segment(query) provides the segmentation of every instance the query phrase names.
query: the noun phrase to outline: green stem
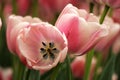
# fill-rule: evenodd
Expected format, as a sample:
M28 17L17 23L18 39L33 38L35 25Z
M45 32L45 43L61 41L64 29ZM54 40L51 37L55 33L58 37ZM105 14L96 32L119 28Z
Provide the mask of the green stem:
M106 15L107 15L107 11L108 12L110 7L106 5L105 6L104 10L100 18L99 23L102 24L104 20Z
M25 66L19 61L20 62L19 69L19 76L18 80L22 80L23 79L23 75L25 70Z
M94 50L92 50L87 54L86 59L85 70L84 79L82 80L88 80L90 72L90 70L92 59L94 55Z
M56 80L56 78L60 69L61 66L60 62L53 70L53 71L50 77L50 80Z
M13 80L19 80L23 79L23 75L25 68L25 67L20 61L18 57L14 55L11 55L13 60Z
M33 17L37 17L38 15L38 10L39 12L38 7L38 0L32 0L32 6L33 4L32 9L32 15Z
M95 4L91 2L89 6L90 13L93 13L94 5Z
M68 80L73 80L72 73L70 65L70 58L71 57L67 56L67 68Z
M98 53L97 56L97 61L94 74L94 80L97 80L98 76L98 75L97 71L100 66L102 58L102 54L100 53Z
M13 8L12 13L17 14L17 9L16 0L12 0L12 10Z
M114 9L110 8L108 16L111 17L112 17L112 14L113 10Z
M29 76L31 71L30 69L26 68L24 75L24 80L29 80Z
M98 80L111 80L112 76L113 73L115 69L115 65L116 57L117 55L113 53L108 61L105 66L101 74L101 75Z

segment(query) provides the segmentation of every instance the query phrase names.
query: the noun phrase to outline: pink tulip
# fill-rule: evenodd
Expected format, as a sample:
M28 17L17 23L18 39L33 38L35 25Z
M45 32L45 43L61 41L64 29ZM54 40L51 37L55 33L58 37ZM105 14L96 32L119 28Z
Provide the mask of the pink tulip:
M103 4L105 4L113 8L120 8L120 0L94 0L97 2Z
M118 16L120 13L120 9L114 9L112 15L113 13L112 17L114 21L120 23L120 16Z
M32 18L29 16L24 17L12 15L8 18L7 25L7 35L6 33L7 39L7 44L9 49L12 53L16 53L16 38L18 34L18 33L22 28L27 27L31 24L37 23L42 21L37 18Z
M112 79L110 80L118 80L118 74L114 73L113 72Z
M80 55L84 54L84 53L93 48L98 41L102 38L106 36L108 33L108 31L106 25L101 25L98 23L99 21L97 17L95 15L87 13L86 11L82 9L78 9L70 4L68 4L63 10L58 18L58 19L55 25L56 25L61 32L64 32L68 40L68 49L69 53L74 53Z
M17 2L17 5L19 14L18 12L18 14L23 15L27 14L28 10L30 6L30 0L17 0L16 4Z
M0 68L0 80L12 80L12 69L10 68L5 68L7 69Z
M105 37L99 41L99 42L96 46L95 48L100 51L106 50L106 49L110 47L115 40L118 35L119 35L120 29L120 25L118 23L114 23L112 19L107 17L104 22L104 24L108 25L109 34Z
M1 30L2 23L0 18L0 28Z
M85 58L86 60L85 56L78 56L80 57L76 57L71 64L71 67L73 75L77 78L82 79L84 75L85 69ZM93 75L96 63L96 59L94 57L92 60L90 71L89 80L92 80L92 78L94 74Z
M67 4L71 1L69 0L51 0L53 1L49 0L39 0L40 10L40 16L45 20L49 21L53 21L54 17L55 18L57 17L55 15L59 14L66 5Z
M10 3L6 3L4 9L3 13L4 12L5 19L7 19L9 15L10 16L12 13L12 5Z
M78 8L87 10L88 12L89 8L89 4L85 1L87 0L71 0L71 4L72 4Z
M53 11L58 12L60 12L65 6L67 4L71 1L69 0L52 0L54 1L48 0L39 0L39 2L44 8L48 8Z
M43 22L40 23L30 24L29 25L29 26L25 28L22 29L19 33L17 37L17 46L16 46L18 54L22 55L23 59L25 58L26 62L27 65L32 68L38 70L49 70L54 67L60 62L63 62L66 56L68 48L67 50L67 40L64 34L63 34L55 27L47 23Z
M119 51L120 53L120 36L118 36L113 45L113 52L117 54ZM120 34L119 33L119 35L120 35Z

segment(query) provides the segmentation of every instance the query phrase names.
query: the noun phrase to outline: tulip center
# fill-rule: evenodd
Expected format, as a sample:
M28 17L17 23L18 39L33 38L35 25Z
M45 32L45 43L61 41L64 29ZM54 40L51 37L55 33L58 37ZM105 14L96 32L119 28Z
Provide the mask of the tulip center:
M43 42L42 43L43 46L44 47L40 48L40 52L42 55L44 59L49 59L47 58L54 60L57 54L58 52L59 54L59 50L56 48L54 43L52 42L51 42L47 44Z

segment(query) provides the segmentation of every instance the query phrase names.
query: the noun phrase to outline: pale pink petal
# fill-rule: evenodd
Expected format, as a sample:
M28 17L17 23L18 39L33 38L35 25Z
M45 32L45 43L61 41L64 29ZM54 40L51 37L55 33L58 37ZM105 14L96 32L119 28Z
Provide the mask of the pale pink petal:
M0 30L2 26L1 18L0 21Z
M8 47L10 51L15 53L16 51L15 50L16 44L15 46L16 42L15 44L16 40L16 36L18 35L19 30L23 28L28 26L30 24L25 22L20 24L18 24L22 21L20 20L17 21L17 20L13 18L11 19L12 15L9 20L11 21L7 21L9 22L7 28L7 41Z
M28 59L34 62L35 62L39 61L40 55L39 56L41 46L39 46L43 44L41 44L43 40L44 41L46 42L44 37L43 36L41 32L40 32L38 27L33 27L35 28L31 27L29 29L25 29L22 31L21 32L19 35L17 41L18 39L18 46L20 50L22 55L23 55Z
M118 37L115 41L113 45L113 52L117 54L120 50L120 36L118 36Z

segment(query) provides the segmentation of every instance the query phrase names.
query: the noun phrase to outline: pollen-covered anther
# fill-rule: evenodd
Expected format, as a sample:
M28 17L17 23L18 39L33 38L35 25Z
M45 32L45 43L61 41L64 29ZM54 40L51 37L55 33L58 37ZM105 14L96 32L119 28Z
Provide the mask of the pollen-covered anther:
M56 57L56 53L59 53L59 50L56 48L54 43L52 42L51 42L47 44L44 42L42 42L43 47L41 48L40 49L40 53L44 54L43 55L44 60L45 59L49 59L47 58L54 60Z

